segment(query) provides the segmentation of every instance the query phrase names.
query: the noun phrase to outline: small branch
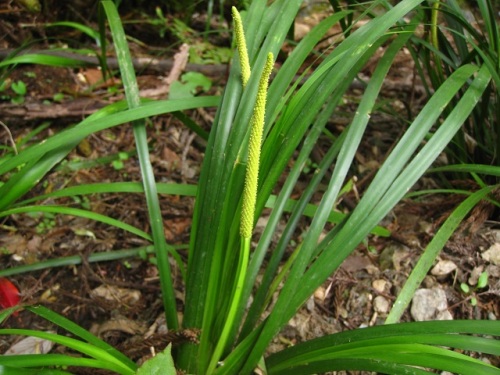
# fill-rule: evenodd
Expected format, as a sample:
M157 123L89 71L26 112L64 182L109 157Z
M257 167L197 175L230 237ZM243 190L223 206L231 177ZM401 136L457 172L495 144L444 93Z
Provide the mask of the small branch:
M15 154L17 155L18 153L15 141L14 140L9 128L1 121L0 120L0 125L2 125L5 129L8 135L10 141L14 150Z
M174 60L170 59L164 59L152 57L141 57L132 59L133 65L136 71L146 71L156 73L165 74L173 68L174 64ZM40 50L34 49L32 50L25 50L18 53L18 55L31 54L42 54L55 56L74 59L85 63L92 66L100 66L97 56L88 56L70 52L62 51ZM228 72L228 64L211 65L193 64L187 64L185 70L198 72L211 77L224 77ZM118 60L114 57L107 57L108 68L115 69L119 68ZM0 49L0 60L4 59L16 52L14 49Z

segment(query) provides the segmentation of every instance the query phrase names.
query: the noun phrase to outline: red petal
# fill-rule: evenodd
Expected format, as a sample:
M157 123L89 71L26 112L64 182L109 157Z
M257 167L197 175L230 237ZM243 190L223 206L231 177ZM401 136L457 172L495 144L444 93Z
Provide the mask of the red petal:
M3 308L7 308L15 306L20 302L20 297L19 292L16 286L9 281L8 279L4 278L0 278L0 306Z

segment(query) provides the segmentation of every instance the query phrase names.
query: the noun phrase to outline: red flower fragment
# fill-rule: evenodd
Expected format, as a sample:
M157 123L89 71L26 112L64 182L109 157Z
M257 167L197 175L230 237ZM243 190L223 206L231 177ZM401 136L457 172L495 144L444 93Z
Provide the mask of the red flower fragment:
M5 278L0 278L0 307L4 309L18 305L20 301L20 296L19 291L15 285Z

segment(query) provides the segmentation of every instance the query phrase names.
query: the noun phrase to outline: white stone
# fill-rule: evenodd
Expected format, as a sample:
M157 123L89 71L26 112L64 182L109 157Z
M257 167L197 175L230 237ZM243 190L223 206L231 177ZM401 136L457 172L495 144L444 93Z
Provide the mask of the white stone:
M441 311L436 314L435 320L453 320L453 316L452 315L448 310L443 310L445 311Z
M439 320L447 320L452 319L451 313L446 314L448 305L445 292L439 288L434 288L430 289L420 289L416 291L412 300L412 304L410 312L414 320L418 321Z
M324 301L326 297L326 291L324 287L322 286L318 287L314 293L314 298L315 298L321 301Z
M11 346L3 355L15 355L38 354L45 354L50 352L54 346L54 342L36 337L28 336ZM51 331L47 331L47 333L55 333Z
M489 262L495 265L500 265L500 243L495 243L487 250L483 253L482 254L482 258L488 262Z
M478 280L484 269L483 265L476 267L472 270L469 279L468 277L468 282L470 286L474 286L477 284Z
M306 307L309 312L312 312L314 310L315 306L315 302L313 297L311 297L307 300L306 305Z
M389 301L384 297L382 296L376 296L373 302L374 309L377 313L381 314L385 314L389 311L390 305Z
M377 279L372 282L372 287L377 291L381 293L384 292L385 288L386 284L387 286L387 281L383 279Z
M440 260L433 268L430 273L435 276L444 276L449 274L455 270L457 269L457 265L453 262L448 260Z

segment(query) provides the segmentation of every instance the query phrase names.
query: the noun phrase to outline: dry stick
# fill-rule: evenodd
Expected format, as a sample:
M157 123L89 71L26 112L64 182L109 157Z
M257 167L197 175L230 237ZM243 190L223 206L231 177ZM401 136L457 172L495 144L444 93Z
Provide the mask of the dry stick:
M171 59L162 59L151 57L132 58L133 66L136 71L148 71L163 74L171 70L174 65L174 61ZM59 51L41 50L33 49L35 50L24 50L16 55L33 54L41 54L54 56L68 58L83 62L90 65L96 66L100 65L98 58L95 56L87 56L75 53L58 50ZM197 64L186 64L186 70L197 72L213 77L222 77L226 75L228 71L228 65L226 64L209 65ZM107 57L106 59L108 67L111 69L119 69L118 60L114 57ZM4 59L13 54L16 51L13 49L0 49L0 59Z
M69 118L73 119L78 118L82 118L93 113L113 101L113 100L106 101L94 98L77 98L65 103L51 103L51 105L44 105L41 101L33 102L26 102L22 105L9 103L0 103L0 111L2 118L12 123L17 123L31 120L44 119ZM118 100L122 99L121 96Z
M81 118L91 114L110 103L123 99L124 95L118 95L106 100L94 98L76 98L66 103L53 103L49 106L39 102L26 102L22 105L9 103L0 103L0 111L5 119L13 121L23 121L39 119L70 118ZM227 65L204 65L187 63L189 47L184 43L172 60L160 60L152 58L139 58L133 59L135 70L150 70L164 74L170 70L170 73L157 88L141 90L140 97L155 99L168 95L171 83L178 80L183 71L196 71L208 75L224 75L227 70ZM19 54L38 53L70 58L85 62L91 65L99 65L97 57L81 55L62 51L24 51ZM107 58L108 66L112 69L118 68L118 62L116 58ZM0 50L0 58L8 56L14 50Z
M27 102L22 105L9 103L0 103L0 112L5 120L16 122L43 119L70 118L82 118L93 113L111 102L123 99L122 95L111 99L104 100L97 98L76 98L66 103L52 103L49 107L41 102ZM160 59L149 57L132 58L133 65L136 71L149 71L155 73L164 74L172 69L175 63L173 59ZM94 56L86 56L74 53L62 51L38 50L24 50L17 55L30 54L43 54L61 57L70 58L87 63L92 66L99 66L99 60ZM190 71L199 72L211 77L223 77L227 75L228 71L228 64L213 65L191 64L187 63L184 71ZM113 57L107 57L107 63L109 68L114 69L118 69L118 60ZM15 51L13 49L2 49L0 52L0 60L12 55ZM350 89L361 89L365 87L364 83L357 81L352 82ZM407 89L404 84L398 88L402 91ZM148 92L141 92L141 96L148 97ZM294 79L300 79L299 75Z
M183 43L180 48L179 52L174 55L173 65L168 76L162 79L162 83L159 87L151 89L141 90L139 95L142 97L155 98L168 97L172 83L173 83L179 80L181 75L186 68L189 56L189 45Z
M2 125L5 129L8 135L10 141L14 150L14 152L17 156L18 153L15 141L14 140L9 128L1 121L0 120L0 125Z

